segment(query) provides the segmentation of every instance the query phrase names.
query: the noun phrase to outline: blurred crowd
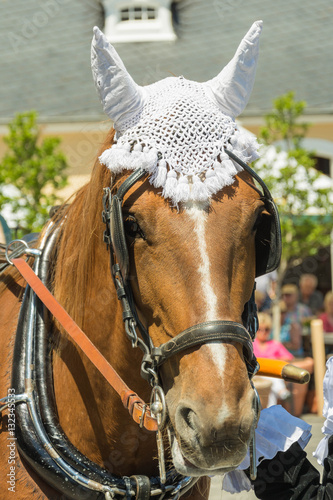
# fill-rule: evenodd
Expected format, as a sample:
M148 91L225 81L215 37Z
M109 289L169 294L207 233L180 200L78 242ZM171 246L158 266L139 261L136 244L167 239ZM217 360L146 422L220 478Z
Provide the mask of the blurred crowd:
M310 324L312 319L318 318L322 320L324 333L333 333L333 291L328 291L325 296L317 289L318 285L317 277L312 274L304 274L300 277L299 286L289 283L283 285L277 298L277 276L274 272L258 278L255 297L258 310L259 327L254 344L254 352L257 357L283 360L306 369L312 374L314 366L312 356L310 336ZM264 402L264 406L269 406L280 403L291 413L297 416L301 415L304 411L316 411L316 402L313 379L313 375L309 384L304 386L296 384L286 383L280 379L260 377L255 377L255 384L260 388L259 393L265 394L263 389L265 385L267 395ZM278 302L278 324L273 319L273 307ZM329 344L325 347L327 355L333 354L333 345ZM274 334L274 324L278 329L278 335Z

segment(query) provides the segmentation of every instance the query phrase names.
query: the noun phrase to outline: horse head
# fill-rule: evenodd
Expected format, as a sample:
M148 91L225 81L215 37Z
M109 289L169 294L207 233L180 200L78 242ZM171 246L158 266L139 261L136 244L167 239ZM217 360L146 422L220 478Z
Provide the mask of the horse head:
M263 191L255 185L256 174L246 164L257 157L257 143L251 136L238 128L234 119L244 108L251 92L256 67L261 22L256 22L243 40L233 59L216 78L204 83L191 82L182 77L171 77L146 87L139 87L129 75L115 50L96 27L92 47L92 66L95 84L106 112L113 122L115 130L99 158L97 179L112 180L104 195L104 215L107 222L107 242L111 248L111 266L119 300L113 290L114 303L107 309L95 301L92 306L105 320L112 310L117 338L113 337L112 349L107 346L107 338L97 339L115 366L130 383L130 374L134 373L136 387L147 392L147 381L137 381L140 368L144 378L164 390L167 410L166 426L169 435L173 464L181 474L193 476L220 474L237 467L246 454L258 417L257 400L251 380L256 364L252 349L253 325L248 332L251 318L247 312L254 287L254 278L276 267L278 259L274 254L274 232L279 227L270 194L259 178ZM119 337L122 316L125 321L126 331L134 346L139 344L145 352L142 363L139 355L133 354L132 363L121 361L114 348L123 346ZM89 255L89 261L103 273L109 261L105 251L94 249L95 260ZM96 237L96 223L80 223L88 245L93 248ZM96 321L89 323L89 308L84 308L85 328L94 336ZM96 181L97 188L84 201L84 190L80 207L86 210L101 185ZM62 287L68 297L68 273L73 270L62 268ZM107 390L101 384L99 395L103 399ZM77 242L70 227L66 236ZM74 292L67 302L73 302ZM116 414L113 408L113 428Z
M174 208L151 187L148 179L133 187L124 199L123 206L124 229L129 253L129 269L128 282L132 289L139 317L155 346L170 345L189 329L194 341L222 319L230 324L242 324L242 312L252 293L255 274L255 244L256 230L265 207L248 174L243 172L238 175L234 183L212 198L209 203L189 202ZM178 471L186 475L220 474L234 468L243 460L258 417L255 396L248 371L248 361L243 344L233 340L231 325L227 341L207 339L194 345L180 342L180 350L160 364L159 373L166 400L169 419L168 423L173 461Z
M140 87L131 78L115 50L96 27L92 47L92 66L95 83L106 113L113 121L116 132L113 146L106 149L100 157L100 162L110 168L117 186L126 184L124 171L141 169L146 178L142 174L122 192L116 213L111 238L116 260L120 263L120 271L134 298L138 318L154 346L166 346L167 355L157 362L159 377L166 395L169 433L173 462L179 472L191 476L222 473L234 468L244 459L258 417L256 398L249 373L251 360L235 332L235 325L242 325L244 309L252 294L256 272L256 234L263 217L269 216L262 194L255 186L251 175L230 159L229 148L247 163L257 157L255 141L238 129L233 119L244 109L252 89L256 67L261 22L256 22L242 41L233 59L216 78L202 84L188 81L182 78L169 78L147 87ZM210 336L206 333L222 323L227 338ZM174 349L181 336L185 338L184 346Z

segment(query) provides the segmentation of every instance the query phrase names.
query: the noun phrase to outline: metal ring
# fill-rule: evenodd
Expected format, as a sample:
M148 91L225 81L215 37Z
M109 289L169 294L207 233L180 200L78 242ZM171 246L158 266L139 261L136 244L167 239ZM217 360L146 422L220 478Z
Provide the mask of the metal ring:
M150 379L151 386L154 381L154 385L153 388L158 385L158 376L155 370L151 367L147 368L146 367L146 372L148 372L151 376L151 381Z
M9 251L11 246L16 243L21 243L25 248L23 251L23 247L21 252L14 256L17 257L23 254L24 253L26 253L26 250L30 248L29 247L26 241L18 239L15 240L13 240L7 245L5 253L6 259L9 264L13 266L14 265L11 260L9 256ZM12 250L12 253L16 252L14 251L16 250Z
M150 402L150 408L154 402L160 402L162 406L161 410L159 413L155 414L152 412L155 416L157 421L158 427L160 431L164 426L166 419L167 412L166 409L166 404L164 392L162 388L158 385L155 385L152 390Z
M25 240L18 239L14 240L13 240L7 245L5 253L6 259L9 264L13 266L14 265L11 260L9 256L9 252L10 248L13 244L20 243L22 244L22 249L18 249L22 251L15 250L12 250L12 257L14 254L14 258L17 258L24 254L35 257L39 256L43 253L40 249L36 248L30 248L28 244Z

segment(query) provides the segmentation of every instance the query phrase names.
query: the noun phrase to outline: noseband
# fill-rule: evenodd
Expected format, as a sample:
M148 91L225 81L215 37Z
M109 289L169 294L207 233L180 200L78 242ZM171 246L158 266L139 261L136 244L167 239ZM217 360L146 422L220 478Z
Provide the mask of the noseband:
M139 319L134 302L132 290L129 284L129 258L123 221L122 206L125 194L141 179L148 173L142 169L138 169L131 174L120 186L116 194L111 194L111 188L104 189L103 206L103 220L106 225L106 229L104 233L104 240L110 250L110 258L112 275L118 297L122 304L125 330L133 346L139 346L144 352L141 369L141 375L153 385L158 381L158 368L168 359L174 355L188 349L205 343L216 342L229 343L236 342L242 344L244 357L250 379L257 370L257 362L253 352L253 340L258 327L256 307L254 300L254 289L250 300L245 307L242 319L244 324L225 320L209 321L195 325L182 332L164 344L156 347L153 343L148 331ZM266 186L250 167L233 155L231 156L260 183L264 190L265 197L271 199L270 194ZM137 335L137 330L141 333L141 338Z

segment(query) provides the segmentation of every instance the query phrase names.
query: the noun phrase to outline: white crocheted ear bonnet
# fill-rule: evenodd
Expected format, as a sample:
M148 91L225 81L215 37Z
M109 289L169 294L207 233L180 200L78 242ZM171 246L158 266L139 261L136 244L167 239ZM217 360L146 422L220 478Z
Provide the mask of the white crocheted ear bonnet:
M242 169L230 159L223 148L231 150L242 160L248 163L257 158L258 143L250 134L239 130L234 120L243 110L248 102L254 81L259 49L259 37L262 27L262 21L256 21L242 41L234 57L218 76L205 83L192 82L182 77L170 77L149 86L141 87L136 84L126 70L119 56L101 31L95 26L92 47L92 70L96 87L106 113L113 121L116 132L114 145L100 155L100 162L105 165L115 174L125 169L134 170L140 167L148 171L151 184L162 189L162 195L175 203L191 201L205 201L224 187L233 183L234 176Z

